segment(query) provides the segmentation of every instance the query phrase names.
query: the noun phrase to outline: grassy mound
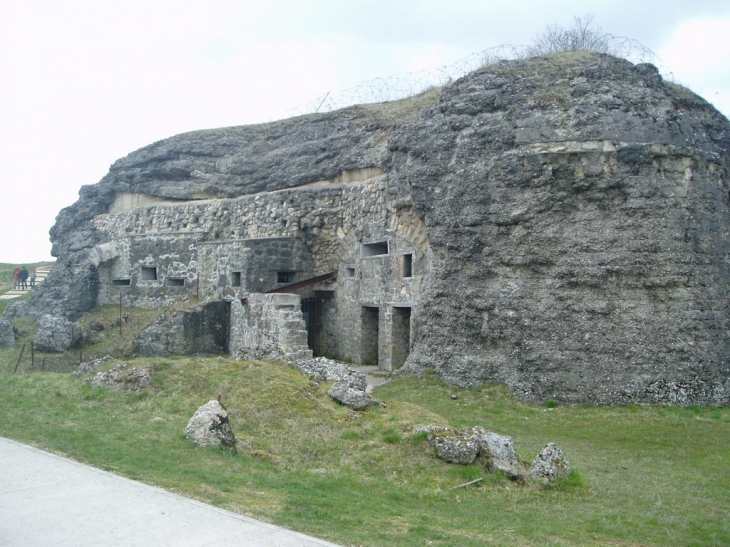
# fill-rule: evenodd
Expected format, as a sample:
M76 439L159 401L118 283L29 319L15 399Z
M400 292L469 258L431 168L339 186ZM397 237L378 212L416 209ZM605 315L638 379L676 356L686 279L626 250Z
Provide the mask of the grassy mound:
M154 382L142 391L130 394L91 386L87 379L68 373L33 372L0 374L0 434L148 483L344 545L393 546L428 545L717 545L730 543L730 484L727 453L730 409L539 407L518 402L500 385L462 391L432 378L399 377L374 393L389 406L356 413L335 403L326 394L328 385L315 385L293 368L277 362L237 361L224 357L125 360L150 371ZM578 473L555 486L519 485L475 466L453 466L436 459L423 435L413 433L416 426L436 424L462 427L479 425L513 437L520 457L530 461L549 440L559 444ZM183 436L186 423L197 407L218 396L228 408L234 432L254 448L238 455L195 446ZM455 486L480 477L486 480L475 487L451 490ZM108 369L121 361L109 360L102 365Z

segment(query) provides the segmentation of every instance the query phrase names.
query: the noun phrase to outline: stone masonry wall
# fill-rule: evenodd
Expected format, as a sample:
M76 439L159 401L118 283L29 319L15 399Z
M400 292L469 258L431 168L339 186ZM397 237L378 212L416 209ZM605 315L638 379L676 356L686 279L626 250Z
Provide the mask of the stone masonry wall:
M236 293L267 290L275 285L262 278L254 268L261 262L255 255L268 239L278 238L278 251L268 250L261 252L269 269L298 270L302 279L337 269L341 260L343 240L353 235L362 223L382 218L385 213L384 194L385 176L379 176L365 182L349 184L319 184L315 187L258 194L235 199L194 201L173 205L138 207L126 213L101 215L94 218L94 225L109 241L94 248L102 271L100 303L110 303L123 290L127 304L154 307L167 304L173 299L196 296L201 299L221 298L223 289L232 285L232 272L243 272L243 288ZM157 279L140 279L141 267L158 267ZM167 277L185 278L185 285L167 289ZM114 286L114 279L130 279L130 288L120 289Z
M231 302L229 345L229 352L239 358L256 359L269 359L282 358L288 360L295 360L311 358L312 352L307 345L307 333L301 311L300 298L294 294L252 294L243 302L236 300Z

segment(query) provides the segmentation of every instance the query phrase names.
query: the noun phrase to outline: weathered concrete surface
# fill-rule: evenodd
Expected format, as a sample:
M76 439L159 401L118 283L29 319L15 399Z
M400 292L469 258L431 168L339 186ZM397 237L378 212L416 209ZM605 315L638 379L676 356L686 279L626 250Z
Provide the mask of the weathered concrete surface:
M334 544L227 511L85 465L0 437L0 505L3 509L3 516L0 520L0 544L9 546L42 547L50 545L67 547L95 547L100 545L122 547L150 545L185 547L229 546L266 547L335 547Z
M138 354L144 356L159 356L201 354L218 354L226 352L229 326L228 306L225 302L217 301L198 305L189 310L171 311L162 314L135 339Z
M59 262L42 288L20 307L9 307L7 313L53 314L72 318L114 293L107 288L126 281L140 303L162 303L200 292L203 298L246 299L245 286L231 287L235 273L251 285L273 283L245 266L261 238L294 238L292 267L309 276L336 269L341 273L322 307L322 351L343 360L418 373L430 369L461 387L504 381L523 399L609 404L633 401L678 405L730 403L729 197L730 123L713 107L690 91L662 80L655 68L601 55L575 52L487 66L433 93L397 103L361 107L256 126L189 133L155 143L118 161L99 185L83 187L78 202L60 213L51 234Z
M390 184L409 184L415 208L424 220L433 252L429 286L421 299L420 318L406 369L417 373L430 368L449 381L465 387L495 381L508 383L522 398L534 401L553 399L599 404L639 401L666 404L728 404L730 397L728 279L730 123L706 102L686 90L662 81L651 66L634 66L620 59L579 53L503 63L480 70L445 88L439 102L390 140L394 153Z

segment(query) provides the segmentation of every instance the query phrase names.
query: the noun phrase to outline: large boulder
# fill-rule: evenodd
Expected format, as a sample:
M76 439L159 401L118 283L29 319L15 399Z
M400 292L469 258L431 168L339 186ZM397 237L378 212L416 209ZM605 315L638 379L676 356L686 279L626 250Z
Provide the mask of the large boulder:
M446 462L464 465L468 465L480 461L488 471L499 470L514 479L520 478L525 474L521 471L520 466L511 437L500 435L481 427L475 427L471 429L459 429L448 427L441 427L431 426L423 429L428 432L428 439L438 457Z
M185 431L186 437L190 439L197 444L204 447L218 447L225 450L236 451L239 441L235 435L230 424L228 412L217 400L212 400L197 409L189 421Z
M531 466L530 473L531 478L546 483L554 481L568 476L573 472L568 461L564 456L562 451L556 444L551 442L542 449L533 462Z
M481 457L484 459L485 465L489 470L498 470L513 478L518 478L522 476L519 461L511 437L498 434L487 430L481 427L474 427L471 431L472 435L477 441L479 445Z
M474 436L455 429L446 427L442 428L438 427L433 427L428 430L429 442L434 449L437 456L448 463L467 465L474 463L479 455L480 446L479 442Z
M372 398L365 390L357 389L352 388L344 382L335 382L328 391L328 395L343 405L359 411L364 410L371 406L378 405L384 408L385 404Z
M38 331L34 339L34 346L36 350L50 352L63 352L76 346L81 342L83 334L82 328L77 324L62 317L45 314L39 317L37 321L38 327Z
M16 343L15 336L15 330L12 324L9 320L0 319L0 347L14 347Z

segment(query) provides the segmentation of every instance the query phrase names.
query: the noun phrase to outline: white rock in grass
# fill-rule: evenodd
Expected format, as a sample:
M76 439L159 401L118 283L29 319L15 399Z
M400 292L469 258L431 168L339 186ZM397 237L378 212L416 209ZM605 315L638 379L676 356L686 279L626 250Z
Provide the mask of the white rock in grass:
M226 450L236 451L239 441L233 432L230 424L227 410L216 399L211 401L198 408L188 423L186 429L186 437L190 439L198 445L206 447L219 447Z
M556 444L551 442L538 454L532 464L530 474L531 477L545 483L553 481L559 478L566 477L571 474L572 470L569 463L565 458L562 451Z

